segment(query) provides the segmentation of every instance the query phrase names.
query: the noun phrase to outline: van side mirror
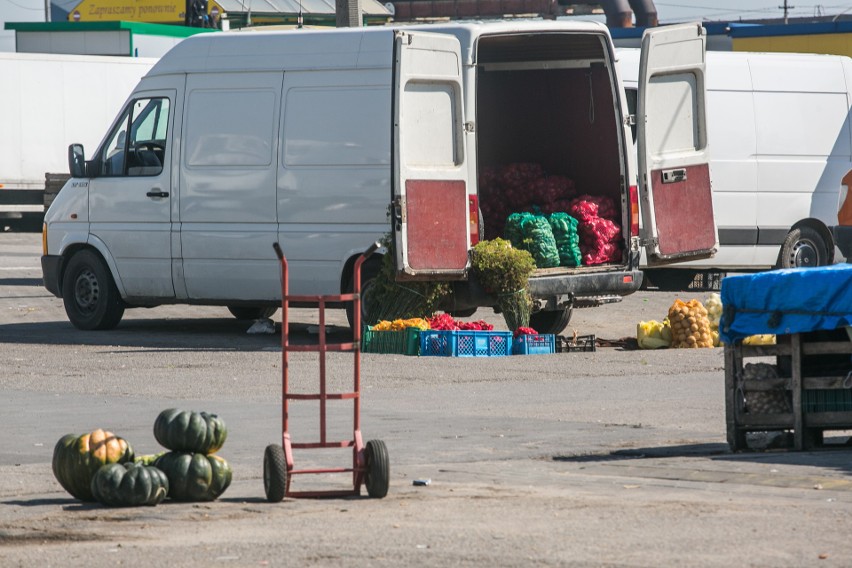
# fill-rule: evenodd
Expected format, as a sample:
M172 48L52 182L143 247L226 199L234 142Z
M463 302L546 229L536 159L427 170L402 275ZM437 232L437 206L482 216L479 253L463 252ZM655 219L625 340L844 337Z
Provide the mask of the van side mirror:
M71 176L75 178L86 177L86 173L84 149L83 144L70 144L68 151L69 169Z

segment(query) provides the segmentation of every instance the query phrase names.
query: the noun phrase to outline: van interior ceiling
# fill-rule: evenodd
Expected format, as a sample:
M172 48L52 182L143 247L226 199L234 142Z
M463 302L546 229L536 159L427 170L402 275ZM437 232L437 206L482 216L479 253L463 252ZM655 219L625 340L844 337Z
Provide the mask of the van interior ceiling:
M621 197L622 149L618 140L619 127L616 120L616 102L603 35L561 33L553 34L489 36L480 39L477 51L477 91L478 171L486 239L503 236L498 217L487 218L488 201L494 198L483 184L483 176L512 164L538 164L547 176L562 176L574 181L573 195L609 196L620 210Z

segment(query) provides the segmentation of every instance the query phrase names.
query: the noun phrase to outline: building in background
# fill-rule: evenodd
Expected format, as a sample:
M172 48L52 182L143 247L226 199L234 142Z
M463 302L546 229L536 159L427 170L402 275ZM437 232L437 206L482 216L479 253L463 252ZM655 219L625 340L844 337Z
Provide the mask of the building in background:
M830 54L852 56L852 21L836 18L832 21L804 23L761 25L733 24L729 27L733 51L768 52L790 52Z
M121 21L94 21L96 22L6 23L6 30L15 30L15 51L22 53L40 53L148 57L159 58L181 40L197 33L209 33L217 30L193 28L184 26Z

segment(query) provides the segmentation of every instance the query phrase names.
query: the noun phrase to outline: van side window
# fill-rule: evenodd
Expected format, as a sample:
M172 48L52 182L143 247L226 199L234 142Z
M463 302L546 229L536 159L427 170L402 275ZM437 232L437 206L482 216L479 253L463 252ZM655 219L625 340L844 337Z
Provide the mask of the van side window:
M125 111L109 137L102 151L100 172L101 176L154 176L162 173L166 150L167 129L169 118L169 100L165 98L147 98L133 101Z

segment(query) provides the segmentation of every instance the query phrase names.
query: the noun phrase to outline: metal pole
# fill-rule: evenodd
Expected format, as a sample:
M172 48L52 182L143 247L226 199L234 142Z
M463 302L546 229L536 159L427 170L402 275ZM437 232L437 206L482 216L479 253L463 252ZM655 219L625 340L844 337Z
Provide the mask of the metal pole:
M784 2L783 6L778 6L778 8L783 9L784 13L784 24L787 25L788 23L788 11L795 8L794 6L788 6L788 0L784 0Z
M51 0L45 0L45 22L47 23L51 22Z

